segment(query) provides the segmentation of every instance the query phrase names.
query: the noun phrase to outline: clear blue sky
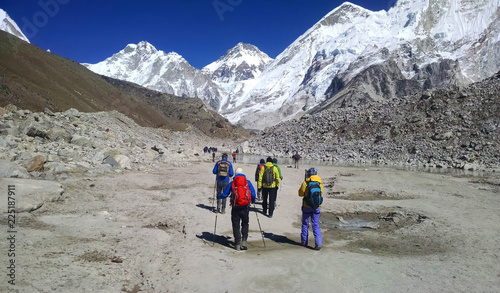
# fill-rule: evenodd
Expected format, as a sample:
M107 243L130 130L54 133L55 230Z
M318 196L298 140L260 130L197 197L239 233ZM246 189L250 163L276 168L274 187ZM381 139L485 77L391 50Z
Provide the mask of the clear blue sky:
M183 0L33 0L0 0L0 5L19 26L34 45L44 49L49 49L54 53L81 63L97 63L111 56L124 48L127 44L147 41L158 49L167 52L175 52L181 55L193 66L200 69L219 58L228 50L240 42L254 44L273 59L296 39L328 13L345 1L338 0L201 0L197 1ZM397 0L351 0L350 2L374 11L388 10Z

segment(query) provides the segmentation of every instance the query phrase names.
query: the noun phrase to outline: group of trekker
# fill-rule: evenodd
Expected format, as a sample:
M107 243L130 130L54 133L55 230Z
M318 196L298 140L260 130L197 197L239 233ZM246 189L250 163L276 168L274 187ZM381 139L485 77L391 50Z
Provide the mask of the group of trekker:
M262 213L272 219L276 207L277 193L283 178L281 171L276 158L269 157L265 160L261 159L255 170L255 179L257 186L257 191L249 179L243 174L242 168L237 168L234 173L233 166L228 160L228 155L224 153L221 160L216 163L212 171L216 176L216 184L217 206L214 212L224 214L225 212L228 197L230 198L231 212L231 218L236 250L248 250L247 244L249 225L249 217L250 205L258 201L262 201ZM315 245L313 249L320 250L322 246L322 235L319 227L320 207L322 201L323 187L321 179L317 174L317 170L314 168L306 169L305 178L298 191L298 195L303 198L302 205L302 218L301 241L302 246L308 247L308 241L309 219L311 219L311 224L315 240Z
M215 147L209 147L205 146L203 150L205 154L206 153L210 153L208 154L212 153L212 161L215 162L215 158L217 150L217 148Z

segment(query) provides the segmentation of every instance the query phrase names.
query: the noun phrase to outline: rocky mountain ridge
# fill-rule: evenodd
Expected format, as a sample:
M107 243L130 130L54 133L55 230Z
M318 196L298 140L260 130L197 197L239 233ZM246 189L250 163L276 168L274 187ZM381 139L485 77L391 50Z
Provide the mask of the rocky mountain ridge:
M260 129L286 119L304 114L308 110L328 99L337 100L330 105L337 108L343 104L359 104L365 101L391 100L407 84L411 86L410 93L416 89L422 92L428 89L442 88L451 85L464 86L491 76L500 69L500 59L498 42L499 4L497 0L480 1L432 0L400 1L388 11L373 12L356 5L346 2L331 12L301 36L273 61L252 85L239 99L239 107L232 112L222 113L232 122L237 122L250 128ZM386 67L385 78L377 78L376 66Z
M246 142L243 146L243 151L253 153L265 153L281 156L290 156L297 151L304 158L330 161L341 164L367 164L421 166L480 170L500 170L500 71L492 77L465 87L451 87L446 89L430 90L422 94L416 93L410 96L385 101L369 102L363 105L352 105L339 108L331 106L320 112L313 112L299 119L284 122L260 132L258 138Z
M107 60L100 63L99 73L118 78L121 73L110 74L117 69L135 76L139 71L145 79L129 80L160 91L200 98L230 121L252 129L260 129L294 117L298 118L308 110L327 100L333 99L329 106L337 107L347 104L358 105L369 101L392 100L399 94L411 94L418 91L443 88L451 85L462 86L485 79L500 69L499 20L499 0L421 0L413 1L399 0L391 9L373 12L357 5L347 2L328 13L273 60L259 50L250 45L238 45L217 61L199 71L184 65L184 61L170 69L159 72L166 66L143 59L144 66L138 64L136 59L117 58L122 52ZM255 60L250 64L237 56L254 54ZM92 65L92 70L97 70L97 65ZM115 59L116 63L107 61ZM211 80L206 83L205 77ZM125 66L128 71L121 70Z
M106 112L83 113L75 109L69 109L63 112L53 112L47 109L43 112L34 112L9 105L4 108L0 107L0 177L32 178L50 180L58 180L76 176L94 177L101 174L126 170L156 171L157 166L163 163L181 164L185 160L191 160L202 150L202 146L211 143L216 146L215 141L194 128L179 132L156 128L142 127L126 116L116 111Z

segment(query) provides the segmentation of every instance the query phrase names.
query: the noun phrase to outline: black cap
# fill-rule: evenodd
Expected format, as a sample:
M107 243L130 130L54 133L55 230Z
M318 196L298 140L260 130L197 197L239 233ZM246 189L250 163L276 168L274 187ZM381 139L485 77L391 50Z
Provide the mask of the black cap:
M266 160L266 162L272 162L272 158L270 157L269 156Z
M265 160L264 159L260 159L260 164L265 164Z
M223 159L224 157L227 158L228 157L227 153L223 153L222 156Z
M317 169L313 167L309 169L308 168L307 173L309 177L313 175L317 175Z
M273 163L277 164L278 162L276 158L273 158L272 161Z

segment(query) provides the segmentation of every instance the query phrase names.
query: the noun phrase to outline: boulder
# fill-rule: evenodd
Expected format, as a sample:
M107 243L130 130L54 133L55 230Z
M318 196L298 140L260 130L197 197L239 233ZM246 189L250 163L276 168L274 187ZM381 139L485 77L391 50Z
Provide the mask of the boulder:
M121 165L113 158L115 157L110 156L106 156L102 162L103 164L107 164L112 166L113 167L118 167Z
M131 169L131 161L129 157L119 154L121 155L116 155L112 158L120 165L121 168L129 170Z
M5 200L0 201L0 210L5 211L9 208L15 208L16 213L25 212L30 212L42 207L45 202L51 202L59 200L64 191L60 183L52 181L10 178L0 178L0 189L5 192ZM8 192L11 192L9 202L7 199ZM14 203L8 207L8 202Z
M4 160L0 160L0 177L7 178L11 177L20 178L30 178L30 177L26 169L13 162L11 162Z
M37 155L29 162L27 170L28 172L32 172L34 171L39 172L43 171L44 167L44 163L46 162L46 158L42 155Z
M92 143L89 138L83 136L77 135L73 135L73 136L71 139L71 143L79 146L86 147L91 147L92 145Z

